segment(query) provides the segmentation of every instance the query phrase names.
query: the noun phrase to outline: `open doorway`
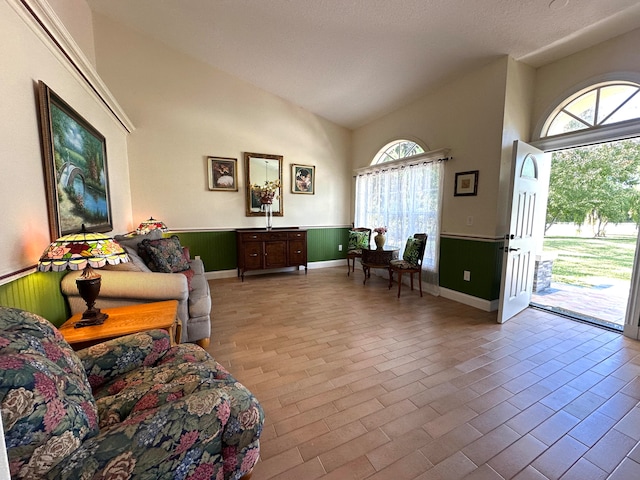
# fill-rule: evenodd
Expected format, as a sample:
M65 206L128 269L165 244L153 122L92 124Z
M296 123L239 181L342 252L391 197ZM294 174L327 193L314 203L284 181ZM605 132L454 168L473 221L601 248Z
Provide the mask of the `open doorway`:
M531 305L619 331L623 330L630 290L640 221L640 139L636 138L558 151L553 154L543 253L537 256Z

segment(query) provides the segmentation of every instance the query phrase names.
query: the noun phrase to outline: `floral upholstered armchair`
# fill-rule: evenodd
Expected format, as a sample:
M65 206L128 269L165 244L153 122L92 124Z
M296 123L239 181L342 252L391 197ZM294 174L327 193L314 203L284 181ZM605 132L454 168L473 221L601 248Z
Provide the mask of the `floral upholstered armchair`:
M76 479L89 478L122 479L151 478L236 480L250 473L259 457L259 439L264 419L262 408L255 398L203 349L193 344L170 345L168 334L160 329L123 337L74 352L55 327L42 317L20 310L0 306L0 403L10 470L13 479Z

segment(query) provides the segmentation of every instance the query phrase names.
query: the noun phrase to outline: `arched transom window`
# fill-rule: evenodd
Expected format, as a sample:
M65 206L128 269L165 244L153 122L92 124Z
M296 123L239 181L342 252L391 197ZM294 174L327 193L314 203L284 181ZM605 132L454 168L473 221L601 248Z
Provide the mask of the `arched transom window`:
M546 137L588 129L593 129L597 127L640 118L640 87L637 83L626 81L616 81L597 84L579 92L570 97L557 108L547 119L541 133L541 137Z
M424 149L419 145L411 140L401 139L392 142L383 147L374 158L372 165L401 159L424 153Z

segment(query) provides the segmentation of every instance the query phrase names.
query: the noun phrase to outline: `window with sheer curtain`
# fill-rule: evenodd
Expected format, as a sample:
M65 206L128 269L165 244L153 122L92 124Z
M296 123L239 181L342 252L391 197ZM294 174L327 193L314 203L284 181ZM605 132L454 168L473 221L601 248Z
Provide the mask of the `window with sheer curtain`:
M442 187L444 162L428 153L423 155L416 155L407 159L378 164L358 171L356 177L355 226L373 228L383 226L388 228L386 246L399 247L401 256L407 239L415 233L427 233L428 237L423 264L423 280L426 284L425 290L433 294L439 294L438 281L439 240L441 217Z

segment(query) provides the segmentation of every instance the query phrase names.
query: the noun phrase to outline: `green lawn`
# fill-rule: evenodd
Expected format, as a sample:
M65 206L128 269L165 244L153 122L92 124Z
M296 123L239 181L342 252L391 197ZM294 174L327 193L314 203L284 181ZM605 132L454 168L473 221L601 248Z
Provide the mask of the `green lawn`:
M620 279L630 281L636 245L636 236L615 235L604 238L556 237L546 237L544 243L544 251L557 253L557 258L553 265L553 281L576 285L593 285L594 281L589 281L589 277Z

